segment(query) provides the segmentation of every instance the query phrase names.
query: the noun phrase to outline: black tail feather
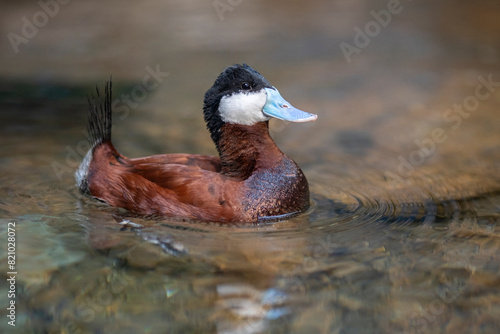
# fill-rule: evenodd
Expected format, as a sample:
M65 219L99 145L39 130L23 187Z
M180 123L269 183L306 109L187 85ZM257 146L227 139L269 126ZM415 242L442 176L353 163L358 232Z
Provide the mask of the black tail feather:
M96 147L103 143L110 142L111 138L112 116L112 82L110 77L110 81L105 84L104 98L102 96L97 86L96 89L96 97L92 96L88 98L89 105L88 120L88 124L87 129L91 148L83 160L75 174L76 183L81 192L85 194L90 194L88 175L93 156L94 151Z
M91 147L94 148L100 144L111 140L112 114L112 80L110 79L105 86L104 97L102 97L98 87L96 87L96 97L92 96L88 98L89 105L88 122L88 126L87 128Z

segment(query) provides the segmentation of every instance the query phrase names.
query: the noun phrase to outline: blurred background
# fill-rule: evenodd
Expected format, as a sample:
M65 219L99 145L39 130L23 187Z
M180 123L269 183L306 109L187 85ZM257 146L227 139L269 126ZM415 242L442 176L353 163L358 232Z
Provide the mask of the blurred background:
M116 143L124 154L132 156L168 152L215 153L201 116L203 94L226 65L245 62L260 71L294 104L320 116L315 124L291 125L274 122L270 128L284 151L311 168L338 168L342 159L353 168L368 168L360 174L374 171L396 185L412 183L422 175L461 178L477 176L489 186L498 169L500 153L498 111L500 74L499 70L498 5L496 1L467 2L463 1L313 1L309 2L213 1L148 1L140 3L117 1L98 3L91 1L16 1L3 4L0 73L3 100L16 103L23 109L3 120L4 135L13 128L17 129L26 117L50 123L37 131L52 130L53 157L65 165L66 145L75 147L81 139L72 135L85 128L85 96L112 76L115 83ZM8 157L27 147L13 148L12 136L3 137ZM158 81L152 80L150 89L141 86L151 72L158 72ZM494 83L479 90L486 98L475 99L476 88L485 81ZM460 114L453 106L470 103L469 111ZM55 111L56 104L72 104L68 111ZM467 188L477 184L480 180L468 179ZM25 105L42 104L43 110ZM432 138L435 129L440 138ZM460 169L459 177L451 169Z
M169 326L183 332L253 333L264 332L397 332L420 333L436 327L441 332L495 332L500 326L499 282L500 152L500 2L493 0L470 1L350 0L320 1L204 0L160 1L26 0L1 2L0 43L0 219L18 222L20 274L18 278L19 322L32 332L66 333L148 331L154 333ZM317 122L297 125L272 120L269 128L279 147L302 167L309 181L314 207L304 216L272 226L241 231L195 226L181 228L169 221L134 220L148 228L132 233L122 232L112 217L124 213L95 203L77 194L73 174L88 149L85 135L87 96L113 76L115 105L113 139L118 151L129 157L175 152L216 154L202 118L203 95L221 71L233 63L247 63L265 76L293 106L319 115ZM438 299L442 286L453 290L452 299ZM100 299L95 291L111 291L109 301ZM113 290L110 282L126 282L123 289ZM388 228L386 222L401 222Z

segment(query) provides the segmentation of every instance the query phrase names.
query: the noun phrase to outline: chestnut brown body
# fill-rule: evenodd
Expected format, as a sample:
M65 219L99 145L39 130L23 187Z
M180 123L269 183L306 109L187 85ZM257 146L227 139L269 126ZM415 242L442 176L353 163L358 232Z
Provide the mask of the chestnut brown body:
M306 210L309 205L309 192L307 180L296 163L280 151L268 133L268 119L251 125L226 123L212 115L208 126L219 152L219 157L189 154L169 154L130 159L118 153L111 142L111 87L107 86L103 102L98 94L98 98L90 102L89 126L93 147L77 172L77 183L82 191L113 206L123 208L142 215L169 216L208 221L227 222L256 222L262 219L291 214Z

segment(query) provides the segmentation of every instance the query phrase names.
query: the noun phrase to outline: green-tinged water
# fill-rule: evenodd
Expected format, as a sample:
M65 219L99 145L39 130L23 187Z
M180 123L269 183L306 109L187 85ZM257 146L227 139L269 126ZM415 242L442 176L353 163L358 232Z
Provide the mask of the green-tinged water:
M500 329L500 73L499 7L495 2L467 3L457 2L403 1L367 45L356 44L356 27L364 28L389 9L386 1L232 2L231 8L220 16L211 1L172 1L118 2L74 1L60 6L58 12L26 43L19 44L17 54L8 38L1 41L0 66L0 275L5 284L0 285L0 333L497 333ZM270 123L271 133L280 148L301 166L310 184L312 205L308 212L284 221L261 225L227 226L170 219L144 219L80 195L72 175L89 147L85 139L86 95L113 75L115 104L113 140L118 150L128 157L177 152L216 154L203 122L201 108L204 93L226 64L245 62L260 71L296 107L319 115L317 122L305 124ZM0 29L4 37L10 32L22 33L23 15L30 19L42 8L37 2L5 5L5 23ZM15 327L10 325L8 305L15 300ZM358 51L346 56L342 41L355 46ZM15 264L9 263L8 252L15 253ZM11 283L15 275L15 294L10 295Z

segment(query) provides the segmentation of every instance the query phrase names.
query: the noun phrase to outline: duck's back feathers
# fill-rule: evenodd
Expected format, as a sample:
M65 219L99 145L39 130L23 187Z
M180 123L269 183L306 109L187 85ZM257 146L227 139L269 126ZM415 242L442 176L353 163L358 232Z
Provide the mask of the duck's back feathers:
M92 196L114 206L124 208L133 212L156 216L163 215L210 221L230 221L247 220L241 214L237 182L217 172L208 169L217 169L217 163L203 156L198 159L186 159L180 156L168 157L162 156L166 159L151 159L157 162L147 162L148 158L135 160L118 155L110 145L99 145L94 151L93 158L94 162L88 172L89 190ZM188 162L192 165L184 165L176 163L162 163L167 161Z
M220 158L212 156L193 154L173 153L175 154L164 154L132 159L128 159L128 164L139 168L142 166L143 168L146 164L150 166L171 164L175 164L191 166L196 166L207 171L220 172L221 168Z

